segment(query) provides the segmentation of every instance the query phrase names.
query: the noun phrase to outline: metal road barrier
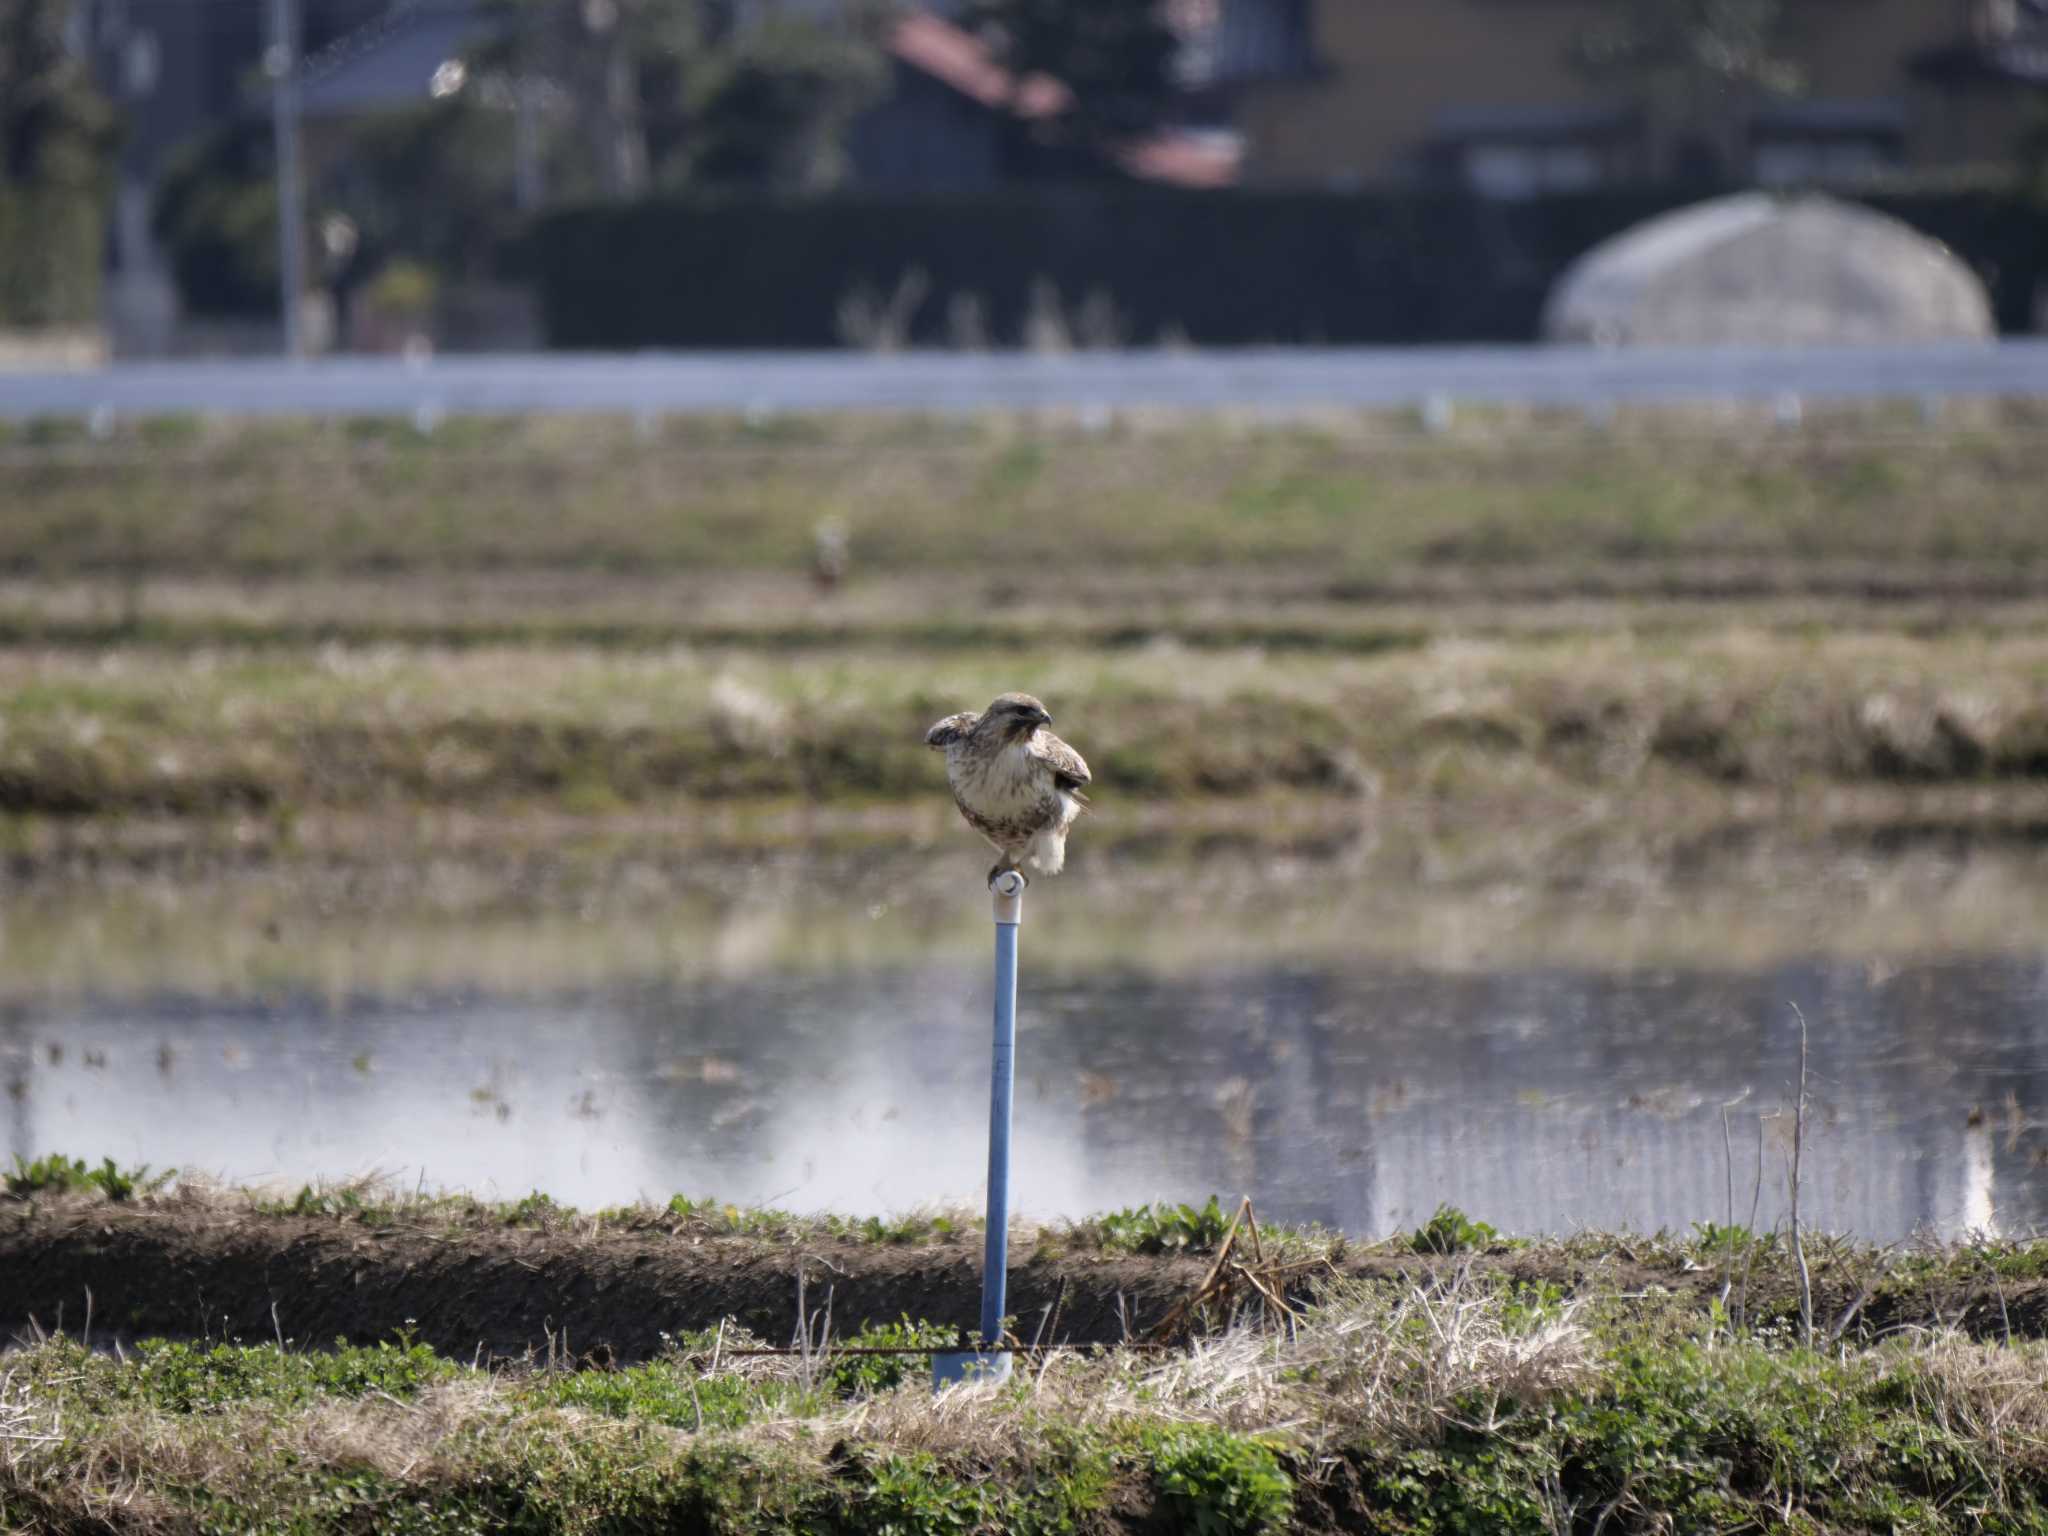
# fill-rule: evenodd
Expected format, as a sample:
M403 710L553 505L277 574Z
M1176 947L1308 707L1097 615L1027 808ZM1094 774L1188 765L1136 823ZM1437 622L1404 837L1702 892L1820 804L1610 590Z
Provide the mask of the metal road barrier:
M447 416L552 413L748 415L897 411L1072 410L1088 422L1128 409L1242 409L1279 415L1328 407L1413 408L1440 418L1457 404L1521 404L1594 410L1618 405L1900 399L2048 397L2048 339L2013 338L1991 343L1816 348L1630 349L1542 346L1087 352L1056 355L1017 354L699 353L472 355L423 359L344 357L304 362L253 360L118 363L98 370L0 373L0 419L181 414L398 417L435 422Z

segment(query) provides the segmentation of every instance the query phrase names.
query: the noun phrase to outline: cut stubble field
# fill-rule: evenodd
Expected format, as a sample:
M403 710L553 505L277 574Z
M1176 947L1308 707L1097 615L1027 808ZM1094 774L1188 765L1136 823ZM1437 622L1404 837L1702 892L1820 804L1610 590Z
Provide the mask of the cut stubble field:
M1269 651L998 649L931 655L865 648L782 657L733 648L349 647L175 649L20 646L0 651L0 810L48 816L286 817L316 811L606 814L741 805L867 806L930 797L939 782L921 734L934 718L1028 681L1091 760L1105 812L1223 800L1562 805L1615 795L1651 801L1844 787L1974 786L1989 796L2023 794L2048 771L2048 635L1734 632L1557 637L1538 643L1445 640L1375 656L1277 655Z
M1965 786L2006 799L2048 773L2048 527L2035 506L2048 466L2039 410L2011 405L1959 408L1943 423L1872 409L1781 428L1752 413L1666 413L1606 423L1492 412L1433 435L1405 418L1352 416L1288 428L1235 419L1128 421L1104 432L1048 421L452 421L429 437L402 423L138 422L102 442L58 422L16 429L0 449L0 812L19 818L289 819L311 813L617 816L739 806L875 806L930 795L934 780L918 737L929 719L1025 683L1047 698L1095 768L1105 811L1280 799L1473 807L1704 800L1845 786ZM814 577L821 524L844 531L849 564L829 586Z
M1339 601L1440 588L1448 575L1567 591L1575 575L1657 591L1656 575L1766 589L1797 584L1797 569L1862 570L1882 587L1967 569L2007 592L2048 554L2048 537L2029 495L2048 469L2041 409L2017 403L1956 408L1939 424L1884 409L1836 414L1787 430L1752 412L1659 412L1594 426L1577 418L1482 412L1439 434L1398 416L1337 416L1312 427L1216 417L1131 420L1105 431L1015 417L946 422L899 418L633 422L593 418L449 421L427 436L402 423L141 422L102 442L57 422L16 429L0 442L0 570L26 577L288 579L551 572L558 575L802 571L823 519L844 526L855 578L932 575L1030 602L1048 577L1111 573L1148 585L1163 568L1228 580L1294 573Z

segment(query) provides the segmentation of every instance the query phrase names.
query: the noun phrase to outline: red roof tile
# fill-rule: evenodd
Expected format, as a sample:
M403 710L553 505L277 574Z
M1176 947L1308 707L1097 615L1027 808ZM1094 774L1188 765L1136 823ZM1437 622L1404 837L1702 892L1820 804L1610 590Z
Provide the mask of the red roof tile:
M1116 150L1116 159L1130 173L1142 179L1186 187L1222 187L1236 184L1241 166L1241 149L1237 144L1183 131L1167 130L1147 138L1123 144Z
M1039 73L1018 82L990 56L986 46L973 35L929 12L911 11L898 21L889 40L889 50L898 58L992 109L1007 109L1030 121L1062 114L1074 104L1072 94L1063 83Z

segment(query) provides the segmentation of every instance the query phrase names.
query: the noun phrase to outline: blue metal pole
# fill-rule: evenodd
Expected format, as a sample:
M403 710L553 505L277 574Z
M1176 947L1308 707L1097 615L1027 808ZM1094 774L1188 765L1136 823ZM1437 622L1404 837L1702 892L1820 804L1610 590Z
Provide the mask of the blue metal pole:
M1010 1201L1010 1160L1014 1081L1015 1022L1019 928L1021 924L1021 881L1015 892L996 890L995 979L987 1202L981 1334L984 1349L999 1347L1006 1310L1007 1229ZM1017 881L1016 875L1006 872L1002 881Z
M1024 879L1017 871L1006 871L990 884L994 905L996 951L989 1150L983 1288L979 1350L935 1354L932 1364L935 1390L967 1380L1001 1381L1007 1377L1011 1358L1002 1349L1003 1324L1007 1308L1007 1230L1009 1211L1018 949Z

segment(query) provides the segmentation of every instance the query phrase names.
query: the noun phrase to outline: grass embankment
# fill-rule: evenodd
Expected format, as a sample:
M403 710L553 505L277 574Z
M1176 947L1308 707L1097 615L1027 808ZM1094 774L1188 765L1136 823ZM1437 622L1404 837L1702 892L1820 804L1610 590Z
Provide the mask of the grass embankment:
M562 1350L485 1366L464 1350L436 1353L403 1321L383 1343L312 1350L293 1336L291 1287L261 1278L280 1304L265 1326L224 1343L128 1345L113 1359L57 1337L14 1353L0 1370L0 1521L30 1531L1091 1531L1117 1530L1495 1532L1794 1529L2036 1532L2048 1525L2048 1346L2024 1335L2037 1314L2013 1305L1978 1338L1942 1325L1958 1283L2015 1300L2042 1287L2048 1247L1999 1245L1885 1254L1816 1240L1824 1290L1849 1278L1865 1309L1843 1318L1830 1295L1809 1349L1783 1311L1789 1268L1782 1244L1730 1233L1509 1244L1450 1212L1417 1233L1347 1252L1325 1236L1288 1235L1291 1253L1322 1247L1341 1266L1285 1335L1230 1331L1162 1356L1123 1351L1034 1362L1009 1386L932 1401L920 1360L742 1357L754 1338L730 1324L674 1329L644 1362L576 1367ZM600 1241L658 1230L674 1251L707 1246L723 1264L742 1242L847 1270L863 1252L900 1257L966 1240L925 1222L825 1224L701 1204L579 1218L541 1204L368 1203L311 1191L292 1203L353 1238L361 1266L409 1230L449 1245L515 1230ZM1159 1243L1214 1241L1209 1212L1119 1213L1045 1236L1100 1264ZM855 1323L835 1308L834 1344L944 1343L948 1328ZM1937 1310L1924 1327L1870 1321L1916 1293ZM1752 1278L1720 1300L1739 1253ZM1152 1259L1199 1276L1201 1259Z
M1002 1388L934 1401L917 1365L733 1361L744 1336L686 1336L660 1361L613 1372L485 1371L405 1346L321 1356L260 1346L152 1346L119 1363L53 1342L15 1357L0 1396L0 1517L20 1531L577 1532L678 1529L729 1532L1385 1531L1414 1533L1791 1529L2037 1533L2048 1516L2048 1351L1932 1334L1834 1353L1754 1335L1714 1341L1602 1325L1597 1306L1558 1304L1522 1289L1480 1284L1390 1301L1371 1292L1334 1294L1287 1341L1238 1335L1179 1358L1057 1359Z
M581 814L694 803L863 804L933 795L940 771L921 734L932 719L1025 680L1051 704L1060 729L1090 757L1104 809L1201 798L1410 796L1426 800L1582 801L1590 795L1787 790L1817 784L2021 784L2048 775L2048 636L1733 635L1597 636L1539 644L1451 643L1376 658L1034 650L967 654L935 663L864 650L811 661L696 650L643 654L545 649L165 653L148 649L0 652L0 811L59 815L288 813L323 809L555 809Z

